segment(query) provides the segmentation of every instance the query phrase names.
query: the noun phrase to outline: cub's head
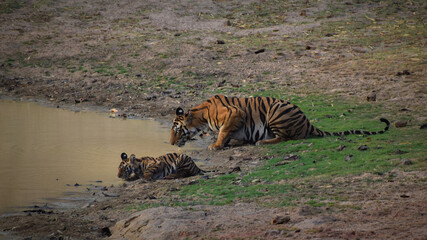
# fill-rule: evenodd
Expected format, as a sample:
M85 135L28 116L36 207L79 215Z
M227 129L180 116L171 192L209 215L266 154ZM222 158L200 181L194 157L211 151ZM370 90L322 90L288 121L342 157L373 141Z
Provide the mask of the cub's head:
M139 176L135 173L136 167L137 169L136 162L136 158L134 154L131 155L129 159L126 153L122 153L121 156L122 161L121 162L118 168L118 177L123 179L127 181L132 181L137 179L138 177Z
M176 117L175 117L171 131L170 144L173 145L183 146L187 140L191 139L190 132L186 125L187 120L188 122L189 115L188 113L184 113L183 109L179 107L179 108L176 109Z

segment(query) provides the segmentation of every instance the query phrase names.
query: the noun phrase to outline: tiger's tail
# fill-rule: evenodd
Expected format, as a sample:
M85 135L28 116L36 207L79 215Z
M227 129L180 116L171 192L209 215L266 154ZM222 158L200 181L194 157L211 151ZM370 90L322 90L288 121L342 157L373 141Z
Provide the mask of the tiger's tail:
M314 130L312 131L312 135L323 137L326 136L341 136L353 134L358 134L371 135L382 134L389 130L390 124L390 123L387 119L383 118L380 118L380 121L385 123L387 125L386 126L383 130L374 132L369 131L355 130L349 130L341 132L331 132L323 131L314 127L313 126Z

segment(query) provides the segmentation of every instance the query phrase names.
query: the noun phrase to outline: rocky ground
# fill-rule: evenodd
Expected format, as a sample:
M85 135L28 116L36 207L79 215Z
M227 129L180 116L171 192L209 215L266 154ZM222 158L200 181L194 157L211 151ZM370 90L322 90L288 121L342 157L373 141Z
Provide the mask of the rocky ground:
M156 1L89 1L77 0L63 1L35 0L31 1L7 1L0 4L0 95L27 99L38 99L54 106L78 108L93 106L118 109L122 113L139 117L153 117L162 121L171 121L177 106L188 108L216 93L238 96L247 96L278 91L297 96L314 94L345 98L358 102L366 101L368 96L375 97L375 104L382 104L385 111L393 112L403 108L411 111L412 125L425 122L426 80L425 22L426 10L423 1L410 1L403 3L368 1L345 1L334 3L327 1ZM231 239L239 238L272 239L280 238L369 239L425 239L427 222L425 172L408 172L396 171L393 181L387 181L385 176L374 176L383 180L368 184L362 179L373 176L366 175L335 179L332 187L313 186L315 191L340 191L344 198L342 211L331 211L326 207L312 207L303 204L288 208L262 208L255 202L240 202L223 206L161 207L135 212L128 207L139 203L154 202L197 180L201 177L174 180L162 180L154 183L134 182L112 188L104 192L93 192L95 201L74 210L64 211L40 208L30 213L0 219L0 229L10 238L15 235L30 239L95 239L109 237L116 239L174 239L178 238ZM262 155L255 146L242 146L216 152L200 151L194 157L211 159L211 177L227 173L236 166L247 172L261 164Z

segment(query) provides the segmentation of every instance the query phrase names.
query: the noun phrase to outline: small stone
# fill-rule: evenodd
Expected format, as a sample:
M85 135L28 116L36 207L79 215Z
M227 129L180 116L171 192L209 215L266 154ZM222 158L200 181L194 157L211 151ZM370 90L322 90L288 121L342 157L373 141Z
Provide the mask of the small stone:
M290 216L284 216L276 215L275 217L271 219L271 223L272 225L283 224L288 223L290 220Z
M404 70L401 72L399 72L395 75L397 76L408 75L412 74L408 71L410 70Z
M295 161L300 159L300 156L299 155L291 154L286 154L288 155L284 155L282 159L284 161Z
M225 41L223 40L217 40L216 43L219 44L225 44Z
M402 198L409 198L410 196L406 194L403 194L399 196Z
M399 149L397 149L394 153L399 155L407 153L406 151L403 151Z
M344 145L340 145L337 150L338 151L342 151L347 147Z
M223 87L226 81L227 80L224 80L220 82L217 84L217 87Z
M272 230L268 230L265 232L265 236L266 236L280 235L281 234L281 230L271 229Z
M420 129L427 129L427 123L423 124L420 126Z
M369 149L368 146L364 145L360 145L362 146L358 147L358 150L361 151L365 151Z
M257 54L265 52L265 49L260 49L256 51L253 53Z
M368 103L370 101L376 101L376 93L370 93L367 97L367 98Z
M240 167L236 167L234 168L229 172L230 174L233 173L237 172L241 172L241 168Z
M345 161L351 161L351 158L354 156L352 155L348 155L345 157Z
M400 121L396 121L394 124L396 128L400 128L408 126L407 125L407 121L402 120Z
M404 158L403 160L402 158L402 164L405 165L412 165L413 164L411 160L409 159Z

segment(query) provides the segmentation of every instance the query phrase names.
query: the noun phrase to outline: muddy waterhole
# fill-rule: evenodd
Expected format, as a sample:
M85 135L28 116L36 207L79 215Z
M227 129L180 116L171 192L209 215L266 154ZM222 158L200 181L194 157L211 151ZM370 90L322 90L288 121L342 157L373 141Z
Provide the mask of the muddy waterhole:
M79 196L90 189L120 184L121 180L117 178L117 169L121 152L132 153L138 156L157 156L170 152L177 152L178 148L168 143L170 127L153 120L123 119L109 117L109 113L104 113L89 111L82 111L76 112L68 110L43 106L32 102L19 102L7 100L0 100L0 214L20 211L34 205L40 206L56 204L66 206L70 202L78 200ZM183 151L188 151L195 148L189 143Z

